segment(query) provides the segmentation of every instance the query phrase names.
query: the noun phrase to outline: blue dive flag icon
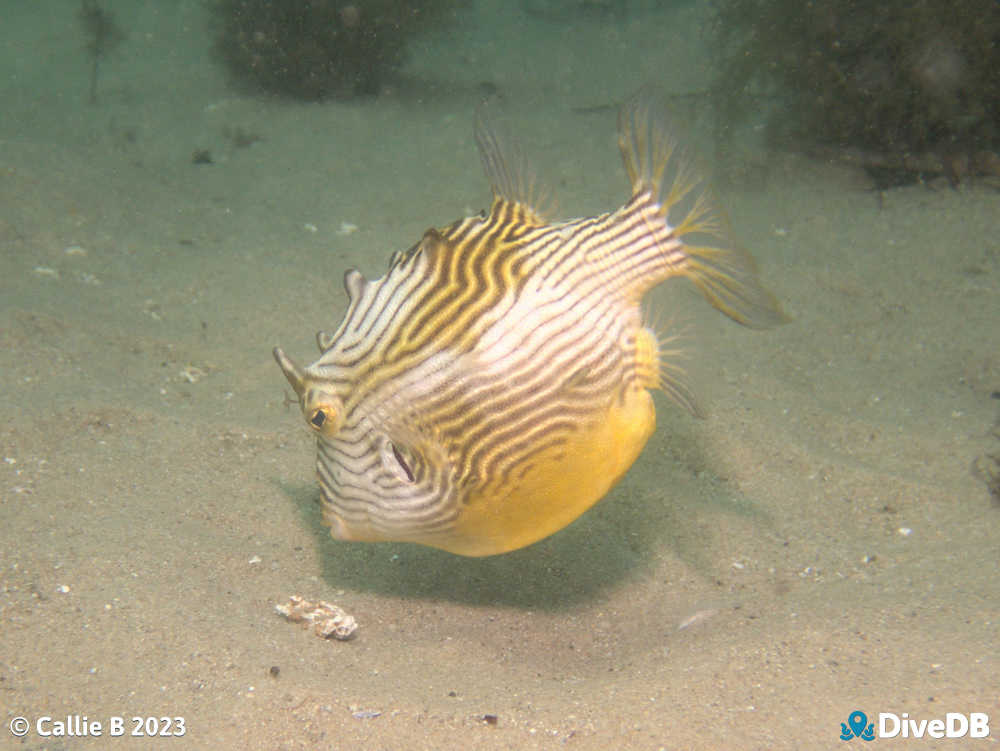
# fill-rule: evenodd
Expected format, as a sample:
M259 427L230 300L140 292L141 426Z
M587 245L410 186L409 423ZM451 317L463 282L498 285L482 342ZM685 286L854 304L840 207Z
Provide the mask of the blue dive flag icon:
M859 710L855 710L849 716L847 724L841 722L841 733L840 738L845 741L850 740L854 737L858 737L865 741L870 741L874 739L874 723L869 724L865 713Z

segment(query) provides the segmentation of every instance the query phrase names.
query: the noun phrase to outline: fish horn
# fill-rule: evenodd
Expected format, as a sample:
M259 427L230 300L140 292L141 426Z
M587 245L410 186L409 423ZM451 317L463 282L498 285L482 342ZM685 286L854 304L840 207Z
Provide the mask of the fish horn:
M280 347L275 347L273 351L273 355L279 366L282 370L286 378L298 397L301 399L306 387L306 378L303 369L286 355L284 353Z

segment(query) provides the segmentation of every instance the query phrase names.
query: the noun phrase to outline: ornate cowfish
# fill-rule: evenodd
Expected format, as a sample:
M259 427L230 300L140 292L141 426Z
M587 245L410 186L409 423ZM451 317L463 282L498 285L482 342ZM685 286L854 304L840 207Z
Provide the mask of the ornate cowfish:
M667 130L665 108L657 94L644 89L622 107L619 117L619 144L631 185L631 199L614 213L548 224L534 204L534 181L522 152L481 106L475 124L476 142L494 193L490 212L427 231L411 249L394 255L385 276L368 282L354 269L343 278L350 303L337 330L316 335L321 357L303 368L276 347L273 354L298 398L307 424L318 437L317 468L325 521L337 539L410 541L473 557L499 554L531 544L565 527L605 495L637 458L656 426L650 389L659 388L696 415L696 402L674 365L662 361L656 334L644 325L639 305L647 290L675 275L690 279L716 308L745 326L768 327L784 320L778 303L760 284L751 258L731 243L725 219L713 202L705 184Z

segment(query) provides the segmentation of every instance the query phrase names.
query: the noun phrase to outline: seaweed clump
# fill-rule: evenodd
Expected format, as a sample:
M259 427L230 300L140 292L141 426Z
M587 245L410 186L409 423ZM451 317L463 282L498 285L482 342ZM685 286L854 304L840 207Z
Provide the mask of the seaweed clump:
M275 94L307 100L357 96L377 93L385 78L403 62L407 41L431 24L440 22L461 0L426 0L411 2L396 0L358 0L352 3L335 0L214 0L211 6L217 22L215 48L234 78Z
M713 34L722 51L717 89L725 103L724 117L737 119L765 98L773 102L767 128L772 140L792 145L817 144L838 149L851 148L887 158L918 154L944 154L944 172L961 167L950 155L963 155L966 169L997 169L1000 140L1000 3L993 0L717 0Z

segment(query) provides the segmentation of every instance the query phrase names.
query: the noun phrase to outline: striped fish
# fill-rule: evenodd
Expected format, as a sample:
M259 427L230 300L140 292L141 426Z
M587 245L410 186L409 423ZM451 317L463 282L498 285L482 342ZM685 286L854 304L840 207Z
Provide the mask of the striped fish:
M633 193L618 211L566 222L546 224L534 204L534 183L522 153L479 108L474 132L494 196L489 215L464 218L442 229L429 229L413 248L394 255L385 276L369 282L353 269L343 279L350 303L336 332L317 334L321 357L303 368L276 347L273 354L298 397L306 422L318 439L317 469L325 519L337 539L411 541L470 556L499 554L528 545L565 527L600 499L632 465L656 426L650 389L659 388L695 415L699 408L675 366L663 361L655 333L644 326L639 304L647 290L673 276L688 277L717 309L748 327L768 327L784 320L778 303L759 283L750 257L735 248L703 182L666 130L663 104L655 93L642 91L621 108L618 139Z

